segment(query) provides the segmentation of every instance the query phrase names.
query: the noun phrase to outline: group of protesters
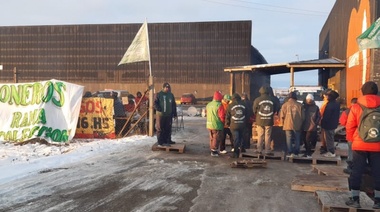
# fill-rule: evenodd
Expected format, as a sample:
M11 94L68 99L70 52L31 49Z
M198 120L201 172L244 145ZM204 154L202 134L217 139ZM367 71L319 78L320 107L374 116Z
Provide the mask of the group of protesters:
M270 86L262 86L259 91L261 95L253 101L252 106L243 101L240 95L235 93L230 97L227 93L223 96L221 92L216 91L211 102L207 104L207 122L206 126L209 131L211 155L216 156L227 153L225 146L226 135L230 136L232 147L233 157L238 158L240 152L244 152L246 147L244 138L251 125L254 117L258 138L255 152L259 154L271 155L272 151L271 140L272 128L274 124L274 116L279 115L280 125L285 132L286 144L286 157L299 157L301 139L304 143L305 151L303 157L311 158L312 149L316 147L318 126L320 126L320 155L331 158L336 157L334 141L336 130L339 124L346 127L346 139L348 143L348 167L343 171L349 174L349 187L351 191L351 197L344 203L351 207L360 208L360 188L363 174L369 168L373 178L374 200L373 209L380 209L380 126L379 122L380 116L380 98L377 83L368 80L361 88L362 96L358 98L351 98L351 105L341 114L340 109L340 104L336 99L340 96L336 91L329 89L323 92L324 101L320 109L315 103L313 95L308 94L302 104L298 102L296 93L290 92L287 98L281 107ZM364 120L366 113L370 114L370 121ZM365 133L369 140L363 137L363 128Z
M247 148L250 148L250 140L252 136L252 126L254 123L257 136L257 145L255 153L269 156L273 155L273 149L272 130L275 123L275 117L279 117L279 124L285 132L286 146L285 152L287 157L299 157L301 141L303 141L305 148L305 152L302 156L307 158L311 158L312 150L315 148L318 136L317 131L319 125L321 128L321 154L326 157L335 157L334 132L339 123L340 110L340 106L336 99L339 95L336 91L329 89L323 93L324 98L324 102L321 109L315 104L313 95L309 93L303 103L299 103L295 92L290 93L282 106L279 100L274 94L273 89L269 86L262 86L259 90L260 96L256 98L253 102L249 101L247 94L243 93L242 96L236 93L231 96L227 94L223 96L220 91L216 91L213 96L213 100L206 105L207 117L206 127L209 131L211 156L216 156L227 153L225 142L228 134L232 147L233 157L239 157L240 152L245 152Z

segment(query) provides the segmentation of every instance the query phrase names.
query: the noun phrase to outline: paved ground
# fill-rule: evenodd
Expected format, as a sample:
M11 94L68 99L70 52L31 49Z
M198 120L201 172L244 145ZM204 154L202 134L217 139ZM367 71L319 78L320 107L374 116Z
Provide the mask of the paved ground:
M209 152L208 133L205 128L205 118L200 118L185 122L185 133L177 132L173 135L177 142L186 144L186 151L183 155L173 152L151 151L152 143L144 143L131 149L122 149L99 156L76 162L71 165L40 173L21 180L17 184L13 182L0 186L4 196L0 197L0 211L145 211L273 211L321 211L321 207L312 193L294 191L290 189L292 180L297 174L311 173L311 165L274 160L268 161L267 168L256 168L250 169L230 168L229 164L234 160L227 155L219 157L211 157ZM189 132L193 135L184 137Z

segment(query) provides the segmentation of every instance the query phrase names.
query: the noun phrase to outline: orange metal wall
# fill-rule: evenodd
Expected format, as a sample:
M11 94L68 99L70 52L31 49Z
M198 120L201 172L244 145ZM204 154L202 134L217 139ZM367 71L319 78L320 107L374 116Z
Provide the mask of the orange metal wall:
M359 97L361 93L360 89L363 81L373 80L378 82L379 64L379 59L375 58L373 53L378 50L370 50L360 51L356 39L366 29L377 19L379 12L379 0L337 0L327 20L320 33L320 58L335 57L339 59L346 60L346 69L337 71L327 70L329 72L324 74L320 71L320 76L323 76L322 81L327 82L328 86L338 91L344 103L349 104L352 97Z

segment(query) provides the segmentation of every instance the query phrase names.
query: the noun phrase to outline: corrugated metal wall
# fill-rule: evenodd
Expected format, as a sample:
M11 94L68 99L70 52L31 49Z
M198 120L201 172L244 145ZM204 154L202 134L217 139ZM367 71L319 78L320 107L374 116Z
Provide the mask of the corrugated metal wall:
M0 72L0 82L13 82L13 67L17 67L19 82L45 80L53 78L89 86L93 90L100 89L113 84L145 84L149 75L149 67L147 62L143 62L118 66L117 65L142 24L108 24L106 25L29 26L0 27L0 62L4 70ZM148 24L152 67L152 72L155 77L155 81L160 83L167 81L177 85L206 84L229 84L229 75L223 72L223 68L227 66L244 65L250 64L251 52L251 21L230 21L228 22L173 23L160 23Z
M380 72L377 68L380 61L376 57L375 52L378 50L367 50L364 55L359 49L356 39L362 32L362 27L365 23L368 28L379 16L379 0L370 1L368 0L363 1L349 0L337 0L320 34L319 57L322 58L334 57L347 61L346 69L342 70L319 70L320 83L325 86L332 88L338 91L346 104L350 102L351 98L361 96L360 90L363 80L376 80L376 76L378 76ZM359 60L354 65L348 61L356 57ZM367 72L362 72L364 68Z

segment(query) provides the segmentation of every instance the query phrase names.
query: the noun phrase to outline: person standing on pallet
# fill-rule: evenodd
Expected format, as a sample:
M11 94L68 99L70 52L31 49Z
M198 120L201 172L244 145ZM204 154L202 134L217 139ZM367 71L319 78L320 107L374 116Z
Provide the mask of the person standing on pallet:
M367 162L370 165L373 178L374 198L374 202L373 209L380 209L380 135L379 131L380 127L379 125L380 113L380 96L378 96L378 87L376 83L372 81L367 81L361 88L363 96L359 97L356 104L352 105L346 124L346 134L347 140L352 141L353 158L352 161L353 164L351 173L349 179L349 187L351 191L351 196L349 200L345 202L349 207L360 208L360 189L362 176L367 166Z
M284 132L285 130L287 148L286 153L286 157L298 157L300 150L300 140L303 121L304 123L305 116L303 107L301 103L297 102L297 96L295 92L290 92L288 95L289 98L287 102L283 104L281 108L280 117L281 124L283 127ZM294 148L292 143L294 140Z
M169 142L170 138L169 137L171 130L171 124L172 118L177 118L176 104L174 96L171 92L169 83L165 82L161 91L157 93L156 97L154 101L154 108L156 111L156 126L157 142L159 147L169 147L171 146Z
M228 152L224 149L226 149L226 140L228 134L230 140L231 146L231 152L233 152L234 148L233 137L230 129L224 122L223 139L221 140L220 147L220 152L221 154L225 154ZM231 98L232 97L228 94L225 94L221 102L225 111L227 111L227 108L230 102Z
M257 148L256 153L261 154L263 150L263 141L265 141L265 150L264 155L273 155L272 151L271 153L272 130L274 123L274 116L279 110L280 106L277 100L273 95L273 91L270 86L262 86L259 90L261 95L254 100L253 105L252 111L255 116L256 126L256 130L258 135L257 144Z
M315 103L314 101L314 97L312 94L308 94L305 101L304 106L303 104L305 111L305 120L303 124L303 128L302 137L304 141L306 151L303 157L309 158L313 158L311 156L311 148L316 145L317 137L317 128L318 124L320 121L321 117L320 113L319 108Z
M347 164L347 168L343 170L344 173L349 174L351 173L352 169L352 141L348 140L346 134L346 138L348 147L348 154L346 162ZM343 112L340 117L339 122L341 126L346 126L348 115L352 106L352 105L357 103L357 98L352 98L351 101L351 106L349 107L344 111Z
M241 150L244 148L243 143L243 139L244 133L246 129L246 122L247 122L249 118L247 115L246 107L245 105L241 100L241 98L239 94L236 93L232 95L232 101L228 106L226 114L226 124L230 129L233 135L234 141L234 153L233 157L235 158L239 158Z
M338 126L339 122L340 110L340 104L336 100L339 96L339 95L336 91L332 90L331 90L326 93L327 97L327 102L324 107L323 109L323 113L321 121L321 136L323 141L325 141L325 146L323 146L323 142L321 148L326 150L327 152L323 154L321 154L325 157L332 158L336 157L335 151L334 138L335 134L335 130Z
M207 121L206 122L206 128L207 128L209 132L211 156L219 156L218 148L223 137L223 131L225 119L225 111L221 101L223 97L221 93L219 91L215 91L215 92L213 96L213 100L206 105L206 117Z

